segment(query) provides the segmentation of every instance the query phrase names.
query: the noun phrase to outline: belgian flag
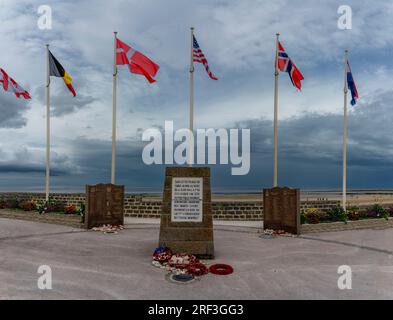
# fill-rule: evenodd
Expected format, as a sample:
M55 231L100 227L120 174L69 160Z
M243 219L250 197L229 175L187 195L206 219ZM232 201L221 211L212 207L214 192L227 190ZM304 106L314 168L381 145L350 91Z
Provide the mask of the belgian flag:
M50 76L61 77L64 81L66 85L73 95L75 98L76 94L75 91L72 85L72 79L71 77L58 61L52 54L49 50L49 72Z

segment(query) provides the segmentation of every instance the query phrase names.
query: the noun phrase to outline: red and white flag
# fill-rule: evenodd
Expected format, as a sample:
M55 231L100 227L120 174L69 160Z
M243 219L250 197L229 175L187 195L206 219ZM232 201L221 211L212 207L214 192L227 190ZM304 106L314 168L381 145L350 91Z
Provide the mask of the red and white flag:
M19 84L17 84L15 80L8 76L8 75L4 70L0 68L0 84L2 84L4 90L8 92L9 91L14 93L17 98L20 98L21 96L26 99L31 99L31 98L28 92L22 88Z
M218 79L211 71L209 67L208 62L199 45L194 35L193 38L193 61L196 62L201 63L203 64L208 75L212 80L218 80Z
M290 59L288 55L285 51L283 46L282 46L281 42L278 42L278 58L277 65L279 70L283 72L287 72L288 73L293 85L300 90L301 90L301 81L305 79L292 60Z
M134 49L120 40L116 39L117 54L116 61L117 65L128 65L131 73L139 74L144 75L149 82L152 83L156 81L154 78L159 69L159 66L147 57L138 51Z

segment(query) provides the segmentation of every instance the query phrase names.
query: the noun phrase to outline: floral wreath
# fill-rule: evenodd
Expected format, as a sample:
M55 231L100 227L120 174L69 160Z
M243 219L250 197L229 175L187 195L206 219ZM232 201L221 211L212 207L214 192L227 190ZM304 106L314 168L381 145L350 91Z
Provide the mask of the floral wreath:
M183 269L181 268L186 268L191 265L198 263L199 263L199 261L194 255L190 255L182 253L180 253L172 255L168 262L168 263L171 267L178 268Z
M213 274L220 275L227 275L232 274L234 270L232 266L225 264L215 264L209 267L209 272Z
M197 262L199 263L192 264L187 267L187 273L196 276L201 276L206 274L210 271L209 270L204 264Z
M153 254L153 260L157 261L162 262L168 261L172 256L172 252L169 248L161 246L157 248L156 248Z

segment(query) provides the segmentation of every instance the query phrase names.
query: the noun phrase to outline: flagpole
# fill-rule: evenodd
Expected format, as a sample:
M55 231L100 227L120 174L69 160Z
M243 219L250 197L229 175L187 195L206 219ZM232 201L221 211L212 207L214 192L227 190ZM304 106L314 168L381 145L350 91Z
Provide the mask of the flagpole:
M189 153L189 157L188 162L189 166L192 166L194 161L194 143L193 138L194 118L193 120L194 114L193 116L194 110L194 71L193 50L193 49L194 27L191 27L191 37L190 58L190 66L189 73L190 71L189 88L190 95L189 100L189 129L192 136L190 138Z
M47 67L46 74L46 165L45 188L45 198L47 202L49 199L49 191L50 169L50 76L49 53L49 44L46 45L47 64L46 62Z
M344 78L344 111L343 132L342 155L342 162L343 160L342 167L342 206L345 211L346 211L346 171L347 149L347 129L348 125L347 106L347 101L348 85L347 81L348 63L348 50L345 50L345 66L344 71L345 69Z
M275 64L275 73L274 100L274 160L273 187L277 187L278 183L277 165L278 163L278 78L279 74L278 67L278 51L279 37L279 33L276 33L276 43Z
M117 63L116 59L117 47L117 32L114 32L114 55L113 88L113 100L112 121L112 155L111 176L111 184L115 184L116 161L116 121L116 103L117 81Z

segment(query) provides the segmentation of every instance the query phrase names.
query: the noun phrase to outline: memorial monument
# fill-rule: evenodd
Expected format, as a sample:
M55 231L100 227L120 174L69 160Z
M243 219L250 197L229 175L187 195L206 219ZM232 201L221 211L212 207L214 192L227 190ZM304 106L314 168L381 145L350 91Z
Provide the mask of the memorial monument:
M300 189L293 189L286 187L276 187L263 190L263 204L264 218L263 223L264 229L283 230L293 234L300 234Z
M161 220L159 242L159 246L166 246L175 252L192 254L200 258L210 259L214 259L213 220L211 202L210 168L206 167L166 167Z
M86 199L85 222L85 228L88 229L95 227L101 226L105 224L120 225L124 224L124 185L104 184L98 184L96 185L86 185Z

